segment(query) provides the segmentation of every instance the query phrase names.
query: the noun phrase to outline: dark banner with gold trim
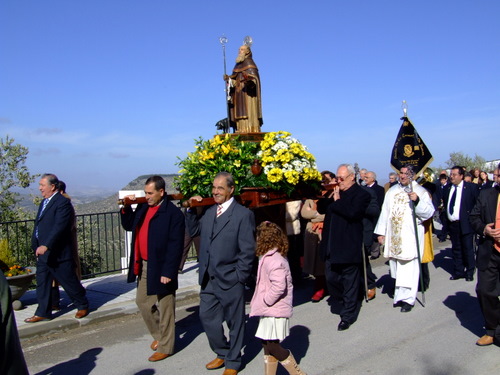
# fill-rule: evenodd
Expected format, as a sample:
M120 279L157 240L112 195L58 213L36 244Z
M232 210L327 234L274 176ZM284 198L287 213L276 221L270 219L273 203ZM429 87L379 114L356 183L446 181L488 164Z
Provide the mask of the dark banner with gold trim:
M415 176L418 176L429 166L433 159L431 153L418 134L415 128L411 122L407 117L402 117L403 123L402 124L394 144L391 156L391 166L398 172L403 165L410 164L414 167Z

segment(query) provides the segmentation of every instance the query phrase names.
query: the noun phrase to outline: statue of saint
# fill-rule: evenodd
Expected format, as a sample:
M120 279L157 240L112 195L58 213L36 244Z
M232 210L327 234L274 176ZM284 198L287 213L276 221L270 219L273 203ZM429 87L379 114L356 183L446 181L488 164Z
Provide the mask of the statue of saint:
M235 124L236 133L243 133L260 132L260 128L263 123L262 116L260 79L257 67L252 58L252 53L249 45L243 45L239 48L239 52L232 75L224 77L229 87L229 92L228 103L231 122Z

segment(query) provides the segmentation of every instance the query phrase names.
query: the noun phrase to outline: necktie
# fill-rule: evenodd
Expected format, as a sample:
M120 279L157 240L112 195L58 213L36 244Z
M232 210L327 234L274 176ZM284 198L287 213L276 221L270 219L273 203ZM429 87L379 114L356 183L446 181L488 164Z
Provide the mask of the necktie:
M42 204L42 208L38 217L39 218L41 217L45 209L49 202L49 199L44 199Z
M49 202L48 198L43 200L42 208L38 217L38 219L42 216L43 212L44 211L46 207ZM38 240L38 224L36 227L35 234L35 235Z
M455 202L456 202L457 188L456 184L455 186L454 184L454 191L451 198L449 207L449 211L450 215L453 215Z
M219 217L222 213L222 205L218 205L217 212L217 217Z
M500 228L500 194L498 195L497 204L496 215L495 224L495 228ZM495 242L495 248L499 253L500 251L500 242Z

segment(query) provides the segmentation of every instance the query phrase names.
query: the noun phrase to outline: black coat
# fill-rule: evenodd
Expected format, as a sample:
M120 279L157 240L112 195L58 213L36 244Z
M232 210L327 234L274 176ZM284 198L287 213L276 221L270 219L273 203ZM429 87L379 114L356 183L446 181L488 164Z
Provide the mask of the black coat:
M184 238L185 232L185 219L180 209L176 207L173 203L165 199L154 216L150 220L148 231L147 291L148 295L159 294L172 294L178 287L178 271L183 251ZM136 229L143 221L149 207L148 204L139 204L134 212L130 206L126 206L121 212L121 217L122 227L126 230L132 232L132 242L128 277L127 282L133 282L137 279L134 273L135 253ZM163 285L160 281L161 275L172 279L169 283Z
M331 202L327 207L320 247L321 254L323 259L333 264L360 263L363 261L363 219L366 215L366 211L371 199L370 194L357 185L353 185L348 190L340 192L340 199Z
M470 222L476 233L480 235L479 240L476 261L477 268L480 270L484 270L487 268L492 252L496 251L493 246L494 242L492 237L487 237L483 234L486 224L493 223L495 222L497 203L498 196L500 193L500 189L496 188L492 188L481 191L476 204L470 214L469 218Z
M476 202L479 192L477 184L470 183L464 181L463 184L462 194L461 198L459 215L460 219L459 221L462 234L474 233L474 231L469 221L469 215L473 208ZM447 210L448 204L449 199L451 199L451 191L453 187L453 184L449 184L449 186L447 185L443 193L444 209Z
M373 185L368 188L372 189L374 191L376 195L379 208L380 210L381 208L384 200L385 194L385 189L381 186L375 181Z
M53 267L61 262L73 259L73 249L74 243L71 229L74 222L75 212L70 200L58 192L52 196L41 216L40 214L43 204L40 204L35 223L35 229L32 235L32 248L34 252L38 247L43 245L48 247L48 251L38 257L38 262L46 263ZM36 237L37 227L38 229L38 240Z

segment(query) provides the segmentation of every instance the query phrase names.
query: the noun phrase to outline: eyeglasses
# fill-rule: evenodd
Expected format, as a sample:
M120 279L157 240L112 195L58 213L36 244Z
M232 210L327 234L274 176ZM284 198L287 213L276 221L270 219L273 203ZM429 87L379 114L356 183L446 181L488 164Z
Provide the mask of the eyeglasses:
M338 176L337 174L337 180L338 182L342 182L346 180L345 179L349 177L351 174L349 174L344 177Z

